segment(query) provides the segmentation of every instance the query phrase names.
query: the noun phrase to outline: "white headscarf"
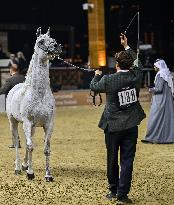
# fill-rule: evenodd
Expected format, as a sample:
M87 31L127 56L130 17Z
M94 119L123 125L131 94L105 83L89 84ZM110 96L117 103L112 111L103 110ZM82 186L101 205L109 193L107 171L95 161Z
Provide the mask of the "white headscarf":
M164 60L162 59L157 59L154 64L155 67L159 68L159 70L155 77L155 80L154 81L155 83L158 75L162 78L167 82L169 87L171 88L171 92L174 97L174 86L173 77L171 73Z

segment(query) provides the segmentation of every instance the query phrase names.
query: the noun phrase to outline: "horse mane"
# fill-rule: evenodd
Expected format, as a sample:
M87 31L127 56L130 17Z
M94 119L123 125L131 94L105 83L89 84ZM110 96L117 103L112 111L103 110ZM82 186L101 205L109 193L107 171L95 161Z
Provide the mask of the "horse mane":
M31 85L32 73L32 69L34 62L35 52L32 56L32 58L30 62L28 70L26 75L25 86L27 86L27 87Z

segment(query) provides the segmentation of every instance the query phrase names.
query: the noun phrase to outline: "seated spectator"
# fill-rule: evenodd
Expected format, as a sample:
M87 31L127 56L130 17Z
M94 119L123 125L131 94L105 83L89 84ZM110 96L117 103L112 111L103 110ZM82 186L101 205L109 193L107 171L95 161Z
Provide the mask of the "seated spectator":
M27 70L28 68L28 64L24 55L23 52L19 51L18 53L17 51L17 57L19 68L19 72L24 75L26 75Z
M17 84L21 83L25 81L25 77L23 75L19 74L19 69L17 64L12 64L10 67L10 71L11 77L8 78L5 83L0 89L0 95L3 94L5 94L7 97L8 92Z
M9 65L7 66L11 67L12 64L18 64L18 61L14 53L12 53L10 54L10 58Z

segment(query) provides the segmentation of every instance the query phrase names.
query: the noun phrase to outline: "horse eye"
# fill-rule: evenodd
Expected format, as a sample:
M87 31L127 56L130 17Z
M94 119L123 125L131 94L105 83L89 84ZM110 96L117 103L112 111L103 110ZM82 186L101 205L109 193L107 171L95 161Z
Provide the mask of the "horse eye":
M43 44L44 42L43 38L42 41L41 39L39 43Z

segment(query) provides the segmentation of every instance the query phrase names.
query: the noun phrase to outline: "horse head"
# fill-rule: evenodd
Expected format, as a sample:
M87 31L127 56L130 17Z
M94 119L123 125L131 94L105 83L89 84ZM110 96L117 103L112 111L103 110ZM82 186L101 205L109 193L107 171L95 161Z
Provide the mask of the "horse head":
M44 34L41 33L41 29L40 26L37 30L36 36L37 36L36 44L35 45L35 49L40 49L45 52L45 53L48 57L48 59L52 60L57 56L59 56L62 51L62 47L61 44L57 44L56 40L50 37L50 29L49 27L48 31Z

